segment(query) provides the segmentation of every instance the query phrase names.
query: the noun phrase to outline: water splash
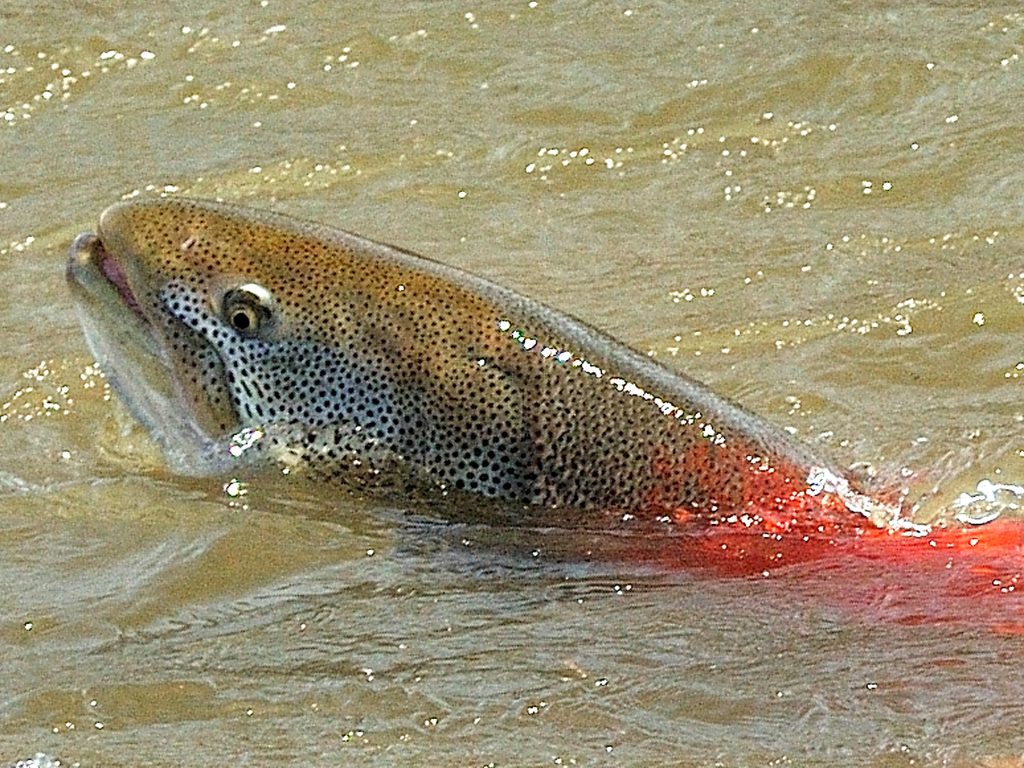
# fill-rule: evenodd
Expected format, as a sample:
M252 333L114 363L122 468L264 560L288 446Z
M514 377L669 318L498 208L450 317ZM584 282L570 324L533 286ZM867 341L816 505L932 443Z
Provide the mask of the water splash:
M258 427L245 427L236 434L232 436L228 450L231 455L236 458L241 456L264 438L265 434L263 430Z
M921 537L926 536L931 532L931 525L918 523L903 516L900 505L882 501L856 491L851 487L848 480L822 467L813 467L808 477L808 495L832 494L839 498L850 512L861 515L878 527L909 536Z
M955 518L958 522L968 525L984 525L995 520L1007 511L1020 510L1024 504L1024 486L1006 483L994 483L986 478L977 483L976 491L972 493L964 492L953 502L952 507L956 511Z

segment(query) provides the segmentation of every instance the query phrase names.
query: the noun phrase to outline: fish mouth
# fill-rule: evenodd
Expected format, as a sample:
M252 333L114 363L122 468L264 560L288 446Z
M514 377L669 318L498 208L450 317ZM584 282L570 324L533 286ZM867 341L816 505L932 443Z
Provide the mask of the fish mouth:
M115 291L125 306L140 320L148 324L148 319L144 313L138 299L131 288L123 267L106 248L100 235L88 232L77 235L72 244L67 266L67 277L73 287L93 291L102 290L102 280Z
M108 364L115 358L119 359L124 356L112 354L117 350L137 350L140 354L130 356L160 358L160 352L153 326L132 286L124 266L104 243L102 234L87 232L77 235L71 245L66 268L66 276L88 344L101 365Z
M179 366L164 342L160 321L146 305L148 293L146 267L134 264L135 252L118 231L115 221L109 234L104 228L105 211L97 233L88 232L78 235L71 245L66 268L66 276L89 349L130 412L156 439L173 471L188 475L207 475L225 469L227 456L207 429L208 425L200 415L204 406L181 380Z

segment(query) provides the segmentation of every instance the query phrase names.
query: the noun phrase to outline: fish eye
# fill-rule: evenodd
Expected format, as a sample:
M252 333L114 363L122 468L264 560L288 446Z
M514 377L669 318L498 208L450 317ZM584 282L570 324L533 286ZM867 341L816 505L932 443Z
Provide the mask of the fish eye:
M223 296L222 313L225 321L241 335L247 337L257 336L265 328L272 318L273 298L270 292L262 286L254 283L247 283L229 291Z

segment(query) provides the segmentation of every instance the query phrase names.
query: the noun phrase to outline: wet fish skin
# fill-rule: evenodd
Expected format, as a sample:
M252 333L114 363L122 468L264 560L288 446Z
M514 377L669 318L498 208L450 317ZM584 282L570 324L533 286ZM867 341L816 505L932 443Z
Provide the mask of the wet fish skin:
M569 316L499 285L422 256L329 227L228 204L179 197L118 203L101 214L98 232L77 238L66 271L93 352L137 417L153 432L177 472L218 472L237 463L286 465L325 479L362 484L416 483L463 490L489 497L534 504L713 519L747 514L778 528L850 515L887 518L893 508L872 504L839 469L758 416Z

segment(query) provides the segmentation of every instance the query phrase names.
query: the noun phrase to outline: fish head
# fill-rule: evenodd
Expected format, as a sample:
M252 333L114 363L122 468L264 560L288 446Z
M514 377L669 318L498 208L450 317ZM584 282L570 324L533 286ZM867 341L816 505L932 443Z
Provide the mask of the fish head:
M102 213L97 232L80 235L73 244L66 271L90 348L121 398L161 446L173 471L189 474L213 474L238 459L240 438L273 423L299 423L305 430L337 419L344 406L334 379L346 365L338 357L336 339L317 310L316 288L338 261L316 252L324 243L290 223L259 221L228 205L187 200L163 199L115 204Z

